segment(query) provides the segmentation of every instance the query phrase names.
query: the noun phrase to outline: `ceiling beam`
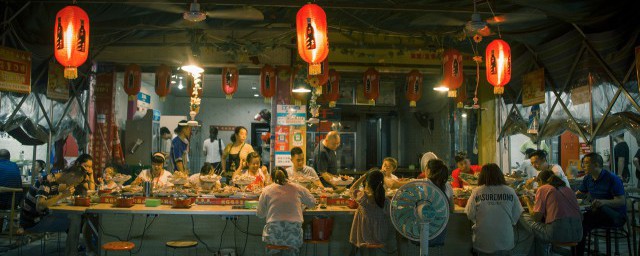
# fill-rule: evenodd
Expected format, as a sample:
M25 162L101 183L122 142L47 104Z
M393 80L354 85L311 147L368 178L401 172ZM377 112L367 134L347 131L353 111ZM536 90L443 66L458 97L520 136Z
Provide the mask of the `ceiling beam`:
M344 1L324 1L321 5L324 9L342 9L365 10L393 11L414 12L437 13L462 13L471 14L474 12L472 8L464 9L444 9L442 4L434 5L410 5L386 3L370 3L366 5L360 5ZM287 0L256 1L254 0L217 0L215 1L209 1L200 4L228 6L243 6L248 5L257 7L301 8L303 1ZM80 4L147 4L166 5L187 4L185 0L95 0L82 0ZM68 4L70 0L39 0L31 2L38 3L57 3ZM493 14L489 11L477 11L477 13L486 14ZM9 0L9 2L22 2L19 0ZM496 12L495 15L503 14Z

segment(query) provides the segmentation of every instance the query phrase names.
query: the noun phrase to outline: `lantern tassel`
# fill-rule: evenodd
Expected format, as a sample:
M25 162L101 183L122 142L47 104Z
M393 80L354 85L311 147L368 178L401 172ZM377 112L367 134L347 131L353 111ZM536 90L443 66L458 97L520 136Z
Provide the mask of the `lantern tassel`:
M448 93L448 97L451 98L456 98L457 96L457 90L449 90Z
M463 108L464 106L463 102L458 102L457 104L457 108Z
M136 100L137 96L138 95L129 95L128 98L129 101L133 101Z
M315 87L315 94L318 95L322 95L323 91L322 93L323 89L322 86L317 86L319 87Z
M336 101L330 101L329 103L329 107L332 108L336 107Z
M375 100L373 99L369 99L368 103L371 105L375 105Z
M265 97L264 99L264 103L269 104L272 102L272 98L270 97Z
M233 99L232 98L232 95L226 95L226 99L229 100Z
M64 77L68 79L76 79L78 76L77 72L77 68L75 67L66 67L64 70Z
M410 105L409 103L410 107L416 107L417 106L416 101L410 101Z
M311 75L316 75L321 74L322 68L320 63L313 63L309 64L308 74Z
M497 95L502 95L504 92L504 87L494 87L494 94Z

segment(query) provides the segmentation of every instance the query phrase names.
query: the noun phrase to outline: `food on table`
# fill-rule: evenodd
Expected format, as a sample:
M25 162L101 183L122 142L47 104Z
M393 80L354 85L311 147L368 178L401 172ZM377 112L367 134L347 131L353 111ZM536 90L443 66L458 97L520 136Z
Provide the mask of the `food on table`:
M463 188L453 188L453 193L455 198L469 198L471 194L472 190L471 189Z
M130 179L131 179L132 176L131 175L127 175L119 173L117 174L116 174L110 179L112 180L116 183L120 185L121 185Z
M183 185L188 183L188 174L185 173L185 172L175 171L169 180L169 182L173 183L175 185Z
M459 178L468 184L473 185L477 185L478 183L478 177L472 174L469 174L461 172L460 171Z
M339 175L341 176L336 176L332 178L331 182L337 186L346 186L354 182L354 178L349 176L343 175Z
M233 177L233 183L241 185L247 185L252 183L257 179L253 176L249 175L244 174L246 175L240 175Z
M201 176L199 177L201 182L214 183L220 180L222 177L215 174L210 174L212 175Z

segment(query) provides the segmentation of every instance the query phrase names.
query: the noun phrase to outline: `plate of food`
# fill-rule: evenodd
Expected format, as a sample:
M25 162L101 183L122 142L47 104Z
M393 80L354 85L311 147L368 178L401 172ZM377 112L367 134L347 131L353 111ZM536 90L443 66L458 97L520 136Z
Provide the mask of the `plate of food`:
M243 185L248 185L252 183L256 180L256 178L250 175L238 175L240 176L235 176L232 180L232 181L234 184Z
M130 180L132 176L131 175L127 175L119 173L117 173L110 179L112 180L116 183L120 185L124 184L126 181Z
M351 184L354 180L354 178L349 176L344 175L340 175L332 178L332 183L337 186L346 186Z
M473 185L477 185L478 183L478 177L472 174L469 174L460 172L459 177L462 180L468 184Z
M187 174L183 172L177 171L173 173L173 175L169 178L169 182L175 185L184 185L188 183L188 174Z

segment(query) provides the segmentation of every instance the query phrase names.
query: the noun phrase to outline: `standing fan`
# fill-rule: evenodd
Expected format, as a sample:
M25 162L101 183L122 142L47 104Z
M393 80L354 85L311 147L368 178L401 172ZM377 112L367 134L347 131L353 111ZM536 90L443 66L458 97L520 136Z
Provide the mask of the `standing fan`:
M445 194L435 185L430 181L424 180L410 182L400 187L391 200L391 207L390 212L392 223L398 232L408 239L420 242L420 256L428 256L429 240L435 238L445 229L449 216L449 205Z

